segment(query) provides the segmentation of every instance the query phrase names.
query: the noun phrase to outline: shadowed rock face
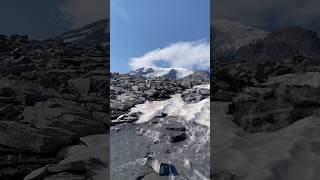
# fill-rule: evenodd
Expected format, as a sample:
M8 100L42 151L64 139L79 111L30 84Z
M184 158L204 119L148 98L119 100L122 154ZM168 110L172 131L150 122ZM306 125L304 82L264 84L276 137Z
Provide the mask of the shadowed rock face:
M61 35L56 37L57 40L60 40L64 42L86 45L101 45L106 43L110 41L109 34L109 29L107 28L109 25L109 21L106 19L104 19L84 26L78 29L66 32Z
M308 30L301 28L283 28L272 31L266 38L255 43L250 44L246 46L241 47L236 53L234 60L250 62L272 61L276 61L287 58L293 58L297 56L303 56L313 58L319 58L320 41L318 37L316 32Z
M196 80L210 80L210 73L207 71L203 70L199 70L197 71L196 71L192 74L189 75L185 77L185 79Z
M253 180L258 179L264 180L291 179L306 179L311 180L319 178L319 172L315 170L319 168L319 150L318 143L320 98L319 78L320 80L319 40L315 32L310 31L300 28L284 28L273 31L264 39L255 43L241 47L238 51L235 61L227 62L219 59L215 63L211 63L212 67L211 79L215 82L211 83L211 121L214 122L213 130L215 134L211 149L213 153L211 157L211 178L228 180L235 179Z
M81 137L96 134L107 133L107 128L110 124L107 99L108 96L109 76L108 51L107 47L86 44L68 43L54 39L39 41L31 40L26 36L15 35L10 37L0 36L0 130L0 155L1 162L0 173L0 179L23 179L25 175L38 168L44 167L49 164L56 164L61 160L55 156L59 151L67 146L78 144ZM68 168L49 175L69 177L85 176L88 166L80 173L76 174ZM47 168L43 168L34 173L43 175ZM70 174L57 175L66 171Z

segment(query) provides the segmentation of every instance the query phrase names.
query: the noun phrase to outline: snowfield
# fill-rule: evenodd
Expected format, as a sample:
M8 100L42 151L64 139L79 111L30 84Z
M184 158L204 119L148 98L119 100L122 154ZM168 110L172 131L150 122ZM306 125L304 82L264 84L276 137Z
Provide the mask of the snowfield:
M167 114L167 116L177 116L181 117L188 122L199 124L210 128L210 98L207 98L199 102L189 104L183 101L180 94L175 94L177 95L172 95L170 99L163 101L152 101L154 102L147 101L146 103L137 105L133 108L131 110L129 114L132 113L140 112L143 114L136 123L142 123L146 122L150 120L156 116L163 114ZM192 87L195 88L202 89L200 88L210 89L210 84L203 85L199 85Z
M175 166L179 174L178 176L169 175L167 178L171 180L183 180L187 179L194 180L209 180L210 174L210 99L209 97L195 103L187 103L182 99L181 94L175 94L169 99L161 101L147 101L143 104L139 104L132 108L128 114L140 114L139 119L132 124L125 124L117 126L118 131L115 129L111 131L112 135L111 142L111 154L116 154L112 156L110 160L117 159L117 162L111 161L112 178L119 179L126 176L126 173L138 174L144 172L146 179L159 179L158 175L154 174L152 169L148 169L145 165L145 154L150 151L153 156L161 162L172 164ZM186 129L187 138L181 142L171 143L163 140L163 135L164 131L161 127L170 122L179 124ZM154 124L148 122L157 117L161 117L164 113L166 116L160 119L158 123ZM210 88L209 84L196 86L192 88ZM129 153L126 147L130 147ZM127 139L122 139L123 135ZM165 152L169 150L169 154ZM119 153L123 154L120 157Z
M144 104L137 105L131 109L130 113L142 112L143 113L139 119L136 123L143 123L148 121L155 117L160 115L164 113L170 116L178 116L187 121L205 126L210 128L210 100L211 99L207 98L197 103L188 104L182 100L180 93L176 95L172 95L170 99L163 101L157 101L149 102L149 101Z
M175 70L177 74L177 79L180 79L185 77L193 73L194 73L194 71L183 68L158 68L153 67L151 72L147 72L152 68L143 68L133 71L129 73L130 75L143 74L145 75L142 76L153 78L163 76L169 74L169 73L171 70ZM146 74L144 74L145 72Z

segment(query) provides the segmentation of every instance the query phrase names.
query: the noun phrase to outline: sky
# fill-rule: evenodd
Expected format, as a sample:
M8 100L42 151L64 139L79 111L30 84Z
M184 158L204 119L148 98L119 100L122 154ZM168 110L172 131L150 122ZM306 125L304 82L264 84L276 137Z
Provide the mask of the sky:
M111 9L110 14L110 27L111 45L110 50L111 72L119 72L123 73L132 70L143 67L179 67L197 69L201 69L209 67L209 59L210 55L209 48L210 24L210 0L130 0L110 0L110 5Z
M315 31L320 32L320 13L319 9L320 5L320 0L213 0L213 10L214 18L221 19L229 19L244 23L248 25L270 31L276 28L297 26L307 28Z
M64 32L101 19L105 19L109 14L108 0L2 0L0 8L0 21L1 23L0 34L10 35L15 34L27 34L33 39L42 39L51 38Z

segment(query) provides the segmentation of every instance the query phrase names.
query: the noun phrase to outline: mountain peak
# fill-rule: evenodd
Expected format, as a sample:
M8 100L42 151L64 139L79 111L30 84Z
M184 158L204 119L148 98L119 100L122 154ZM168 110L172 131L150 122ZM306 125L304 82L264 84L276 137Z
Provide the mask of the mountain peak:
M218 57L230 57L234 56L235 52L241 47L255 42L260 39L264 39L268 34L268 32L263 30L252 27L241 23L230 20L223 19L219 19L214 21L213 26L213 33L215 44L215 56Z
M140 68L135 70L128 73L130 75L139 75L147 77L165 77L171 79L180 79L185 77L193 73L193 72L194 71L183 68L158 68L153 67L155 68Z
M57 37L55 38L64 42L75 43L89 45L100 45L105 44L110 41L109 40L109 28L108 30L109 24L109 20L105 19L103 19L83 26L77 29L72 30L64 33Z

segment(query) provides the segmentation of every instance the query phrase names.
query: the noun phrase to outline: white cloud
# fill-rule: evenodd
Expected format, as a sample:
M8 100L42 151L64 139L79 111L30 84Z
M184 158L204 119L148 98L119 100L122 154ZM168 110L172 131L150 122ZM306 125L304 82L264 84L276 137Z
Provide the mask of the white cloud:
M147 53L140 57L134 57L130 59L129 64L132 69L133 70L144 67L147 68L152 67L150 68L158 67L156 62L164 62L170 67L182 68L193 69L208 69L210 66L210 43L203 40L199 41L185 42L178 42L171 44L164 48L159 48L151 51Z
M65 1L58 5L58 7L61 13L61 18L70 22L70 25L74 28L80 27L80 26L94 22L98 20L105 19L109 17L109 4L108 0L65 0Z

